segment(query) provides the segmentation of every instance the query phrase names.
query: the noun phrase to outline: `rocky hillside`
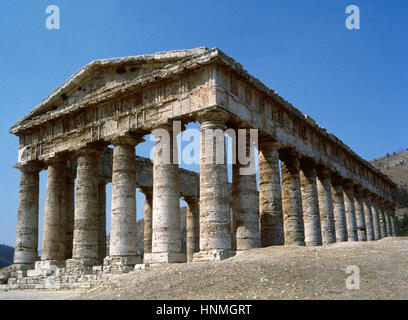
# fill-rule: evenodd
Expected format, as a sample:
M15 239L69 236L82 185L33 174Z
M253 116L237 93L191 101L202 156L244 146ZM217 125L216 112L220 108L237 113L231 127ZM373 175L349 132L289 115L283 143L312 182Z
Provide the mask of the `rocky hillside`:
M391 154L388 154L385 156L371 161L372 164L383 173L390 177L398 186L397 205L397 218L399 231L400 235L408 235L408 149L399 152L395 152Z
M4 244L0 244L0 269L9 265L12 264L14 252L14 248L10 246L8 246Z

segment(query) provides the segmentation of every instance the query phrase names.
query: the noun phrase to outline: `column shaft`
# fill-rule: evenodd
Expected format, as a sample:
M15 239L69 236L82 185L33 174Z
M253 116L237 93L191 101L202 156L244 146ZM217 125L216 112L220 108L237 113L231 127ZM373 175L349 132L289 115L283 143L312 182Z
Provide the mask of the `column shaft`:
M346 215L347 225L348 240L351 241L358 241L357 230L357 224L355 215L354 196L353 184L351 183L346 183L343 185L344 191L344 198Z
M66 247L65 252L66 256L65 259L69 259L72 258L73 242L74 222L75 200L75 177L68 172L67 177L66 194L67 192L66 201L66 228L65 233Z
M391 223L390 214L390 210L388 206L386 204L384 213L385 215L386 233L388 237L391 237L392 235Z
M321 221L322 237L323 244L328 244L336 242L336 238L334 220L334 216L332 199L331 194L331 182L330 173L327 169L323 168L319 168L317 171L317 186L319 203L320 217Z
M42 245L41 259L42 261L51 260L58 261L58 265L62 263L66 257L66 242L65 235L66 231L65 227L67 203L67 189L66 191L67 182L65 162L62 160L55 160L55 162L49 163L48 168L44 214Z
M372 241L375 240L374 228L373 217L371 201L369 194L366 190L363 194L364 209L366 226L367 238L368 241Z
M278 146L272 142L265 141L267 142L260 141L259 147L260 151L259 156L259 201L260 221L261 245L264 247L275 245L283 245L284 243L283 221L281 183L279 165L279 155Z
M250 162L246 165L239 163L239 158L236 164L233 165L232 171L232 196L234 200L232 203L233 215L233 227L234 239L233 249L239 251L248 250L254 248L260 247L259 218L258 214L259 210L259 203L256 179L256 173L249 175L244 173L240 170L247 168L252 164L253 166L255 159L253 149L251 153L252 146L250 144L248 130L247 128L246 155L250 158Z
M285 245L298 245L302 246L305 245L304 238L304 230L302 206L301 192L299 172L299 159L297 154L286 149L280 151L281 161L282 185L282 206L284 219L284 223Z
M371 200L373 219L374 239L377 240L381 238L381 230L379 217L380 213L379 214L378 199L374 196L372 196Z
M103 259L107 256L106 239L106 181L99 181L98 186L98 194L99 208L98 213L99 211L98 218L98 259L100 263L103 263Z
M145 196L145 200L144 219L144 253L151 253L152 251L152 215L153 201L153 197L151 193L146 191L145 193L144 191Z
M194 253L199 251L199 211L199 205L198 201L191 200L187 202L186 225L186 244L187 260L188 262L192 261Z
M302 201L304 225L305 235L305 239L306 245L311 246L315 246L322 245L321 226L320 219L318 195L317 187L316 182L316 170L313 164L305 161L301 161L300 179L301 187Z
M354 201L356 217L357 227L358 240L361 241L365 241L367 240L366 229L365 219L364 206L363 200L362 189L361 187L355 187L354 190Z
M34 263L37 259L38 255L38 219L39 185L39 174L40 168L19 167L21 173L20 178L19 197L17 217L16 237L13 264L13 269L20 270L26 270L34 267Z
M381 238L387 237L386 227L385 216L384 200L380 199L382 200L379 200L379 218L380 226Z
M336 237L336 241L339 242L348 241L347 229L347 225L345 205L344 196L344 191L343 186L341 181L337 181L334 179L332 179L332 192L333 206L335 226Z

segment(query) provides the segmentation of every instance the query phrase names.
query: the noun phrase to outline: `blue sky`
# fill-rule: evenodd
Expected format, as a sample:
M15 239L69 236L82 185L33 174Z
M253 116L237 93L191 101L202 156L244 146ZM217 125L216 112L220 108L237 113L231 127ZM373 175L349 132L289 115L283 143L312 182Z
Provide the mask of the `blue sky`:
M0 79L1 101L0 133L2 144L0 159L3 182L1 186L0 243L14 245L16 218L18 199L19 172L11 166L17 160L18 139L8 133L8 128L82 66L95 59L141 54L167 50L190 48L201 46L218 47L241 63L248 71L315 120L366 159L372 159L408 146L406 138L408 89L407 57L408 53L408 36L407 1L310 0L260 1L111 1L104 0L92 1L20 1L2 0L0 14L0 56L1 66ZM361 17L361 30L347 30L345 8L351 4L359 5ZM45 26L46 15L45 8L53 3L60 8L61 30L48 30ZM40 220L43 212L46 171L40 175ZM138 218L143 215L143 197L138 193ZM146 151L139 148L137 153L143 155Z

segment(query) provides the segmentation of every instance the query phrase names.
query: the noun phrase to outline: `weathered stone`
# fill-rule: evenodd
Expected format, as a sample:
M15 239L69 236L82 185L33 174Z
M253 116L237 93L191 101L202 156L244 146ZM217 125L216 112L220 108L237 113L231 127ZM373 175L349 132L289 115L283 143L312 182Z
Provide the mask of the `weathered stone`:
M67 173L66 198L66 208L65 231L65 236L66 244L65 248L66 258L64 259L68 259L72 258L73 242L74 223L75 201L75 176L70 172Z
M106 256L107 249L106 246L106 182L100 179L98 182L98 201L99 205L98 210L98 260L102 265L103 260Z
M144 220L144 253L151 253L152 251L152 215L153 201L153 197L152 193L143 189L142 190L144 193L145 197L145 201Z
M259 199L260 221L261 243L263 247L275 245L284 245L284 240L283 222L282 201L281 184L279 164L279 145L269 139L264 139L259 142Z
M381 231L379 216L380 216L379 209L378 205L379 206L377 197L374 195L371 196L371 201L373 218L373 222L374 236L375 240L381 239L382 238Z
M284 223L284 229L285 245L294 245L303 246L305 245L304 238L304 230L302 206L301 192L299 172L299 159L297 154L292 150L285 149L280 151L281 166L282 182L282 204Z
M386 225L385 216L385 206L384 200L380 199L378 203L379 215L379 220L380 228L381 238L387 237Z
M186 246L187 262L191 262L193 259L193 254L199 251L199 236L200 232L199 213L199 202L194 199L185 198L187 203L186 222Z
M348 241L347 227L346 212L345 208L344 195L343 182L341 178L340 179L336 176L331 179L332 183L332 192L333 206L335 226L336 237L336 241L339 242Z
M357 228L358 240L361 241L365 241L367 240L366 229L365 217L364 208L363 197L362 193L363 189L359 186L355 186L354 191L354 203L356 216Z
M328 244L336 242L333 206L331 194L331 178L330 171L325 168L318 167L317 174L317 185L319 204L320 217L321 221L322 237L323 244Z
M315 164L309 160L301 159L300 164L300 177L302 200L305 237L305 242L307 246L315 246L322 245L321 225L320 220L319 206L318 193L316 183L316 171Z
M371 200L369 192L366 189L363 193L364 210L365 216L367 239L369 241L371 241L375 240L374 226L372 208Z
M344 193L344 198L346 214L347 226L348 237L348 241L358 241L357 228L356 215L355 217L354 195L353 184L349 182L347 182L343 185Z

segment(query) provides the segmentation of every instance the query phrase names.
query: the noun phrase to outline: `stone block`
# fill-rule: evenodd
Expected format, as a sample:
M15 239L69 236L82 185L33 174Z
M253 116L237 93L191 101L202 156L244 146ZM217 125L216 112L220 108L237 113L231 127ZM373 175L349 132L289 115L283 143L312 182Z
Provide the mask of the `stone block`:
M235 255L237 253L233 250L221 249L210 249L212 250L202 251L193 254L193 262L210 261L218 261L227 259Z
M186 254L184 253L145 253L144 258L144 263L147 264L153 264L172 263L180 263L187 262Z

